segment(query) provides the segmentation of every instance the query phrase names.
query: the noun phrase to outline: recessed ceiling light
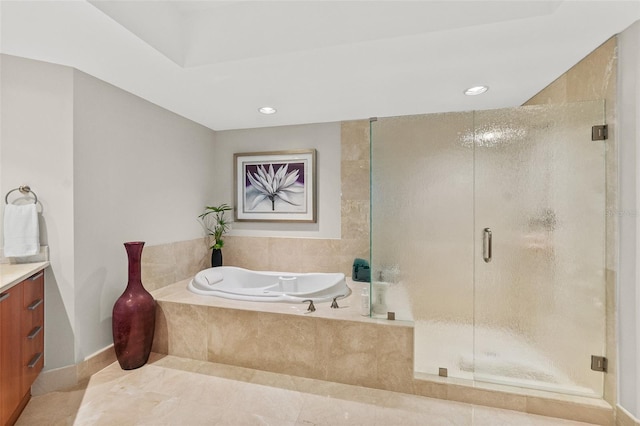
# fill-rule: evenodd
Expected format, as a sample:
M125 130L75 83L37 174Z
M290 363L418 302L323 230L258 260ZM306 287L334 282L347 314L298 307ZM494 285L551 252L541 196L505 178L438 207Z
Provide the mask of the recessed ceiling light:
M275 108L266 106L264 107L259 108L259 112L267 115L274 114L278 111Z
M476 86L466 89L464 92L465 95L472 96L479 95L484 93L490 88L487 86Z

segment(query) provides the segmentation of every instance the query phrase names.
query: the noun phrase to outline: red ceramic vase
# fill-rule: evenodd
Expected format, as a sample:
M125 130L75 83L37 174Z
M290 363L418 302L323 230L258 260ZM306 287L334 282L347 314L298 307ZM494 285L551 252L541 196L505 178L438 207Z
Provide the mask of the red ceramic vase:
M151 351L155 327L155 313L156 303L150 293L146 291L141 282L141 258L144 242L124 242L128 257L128 283L124 292L114 304L112 322L114 346L117 359L122 369L127 370L139 368L147 362Z

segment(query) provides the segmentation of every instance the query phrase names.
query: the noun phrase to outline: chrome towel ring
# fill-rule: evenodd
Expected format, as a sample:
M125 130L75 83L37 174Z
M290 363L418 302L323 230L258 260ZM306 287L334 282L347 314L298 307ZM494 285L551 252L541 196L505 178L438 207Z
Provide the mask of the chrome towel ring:
M15 191L18 191L25 195L30 193L34 196L35 200L34 199L34 204L37 204L38 200L37 195L31 189L28 185L23 185L9 191L6 195L5 198L5 203L8 204L8 199L10 194Z

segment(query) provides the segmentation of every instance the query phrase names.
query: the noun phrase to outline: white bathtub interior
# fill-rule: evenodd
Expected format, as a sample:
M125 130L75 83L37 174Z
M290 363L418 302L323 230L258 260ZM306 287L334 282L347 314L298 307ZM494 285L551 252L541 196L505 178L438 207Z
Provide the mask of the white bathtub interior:
M207 296L214 296L238 300L273 302L301 302L305 300L313 300L313 302L325 302L346 297L352 292L346 282L344 273L300 273L265 271L254 271L242 268L229 266L221 266L200 271L188 284L188 289L194 293Z

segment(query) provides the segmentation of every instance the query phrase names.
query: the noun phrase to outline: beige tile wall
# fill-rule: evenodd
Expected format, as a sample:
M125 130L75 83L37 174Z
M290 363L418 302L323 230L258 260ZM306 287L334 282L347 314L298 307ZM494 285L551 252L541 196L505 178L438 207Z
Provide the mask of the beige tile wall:
M211 252L208 238L201 238L197 239L153 246L144 246L141 262L141 279L146 289L150 291L158 289L193 276L199 271L209 267Z
M608 371L605 375L604 399L614 407L616 402L617 349L616 344L616 307L615 303L618 256L617 244L618 238L618 222L617 209L618 203L617 170L618 143L616 137L616 124L617 120L616 105L617 37L613 37L604 43L581 61L524 104L527 105L563 103L605 99L605 116L609 129L609 136L606 142L606 274L606 355L608 359Z

